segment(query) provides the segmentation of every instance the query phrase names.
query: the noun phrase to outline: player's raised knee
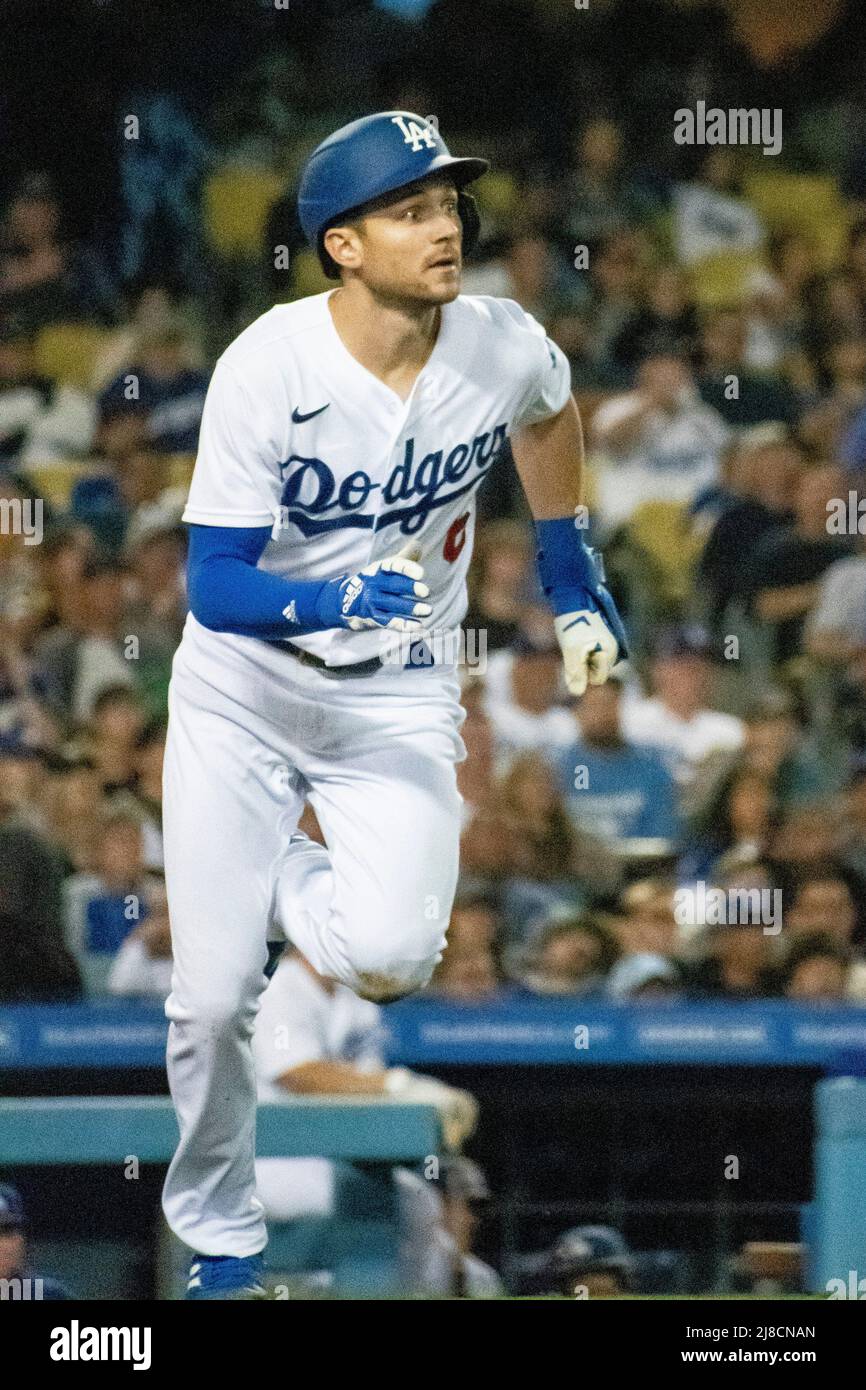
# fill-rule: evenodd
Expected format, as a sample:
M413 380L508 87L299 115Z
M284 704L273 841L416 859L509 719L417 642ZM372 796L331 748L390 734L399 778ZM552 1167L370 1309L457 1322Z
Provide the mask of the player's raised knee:
M377 960L362 960L355 963L357 978L355 992L361 997L376 1003L392 1002L417 992L428 983L442 955L438 951L423 959L403 960L395 958L384 958Z

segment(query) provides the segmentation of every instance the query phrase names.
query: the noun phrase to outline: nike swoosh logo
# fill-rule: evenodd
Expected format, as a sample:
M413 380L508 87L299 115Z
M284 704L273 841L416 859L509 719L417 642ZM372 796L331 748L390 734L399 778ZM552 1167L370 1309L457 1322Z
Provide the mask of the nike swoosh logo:
M302 423L311 419L318 415L328 408L331 402L313 411L306 413L301 413L297 407L293 410L291 418L294 423Z

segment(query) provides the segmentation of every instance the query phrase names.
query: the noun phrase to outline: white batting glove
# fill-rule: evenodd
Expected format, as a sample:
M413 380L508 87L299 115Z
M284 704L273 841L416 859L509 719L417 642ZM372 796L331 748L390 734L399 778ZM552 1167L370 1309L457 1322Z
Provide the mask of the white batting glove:
M599 685L606 682L619 656L619 644L599 611L582 610L558 616L554 619L556 635L563 654L566 685L571 694L578 697L584 694L587 684Z

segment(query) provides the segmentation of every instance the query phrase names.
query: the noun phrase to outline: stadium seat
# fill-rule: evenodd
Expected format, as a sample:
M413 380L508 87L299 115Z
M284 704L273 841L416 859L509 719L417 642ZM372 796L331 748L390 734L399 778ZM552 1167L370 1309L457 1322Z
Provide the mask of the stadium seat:
M694 533L689 511L683 503L663 501L646 501L637 506L626 528L627 538L651 558L658 572L663 588L663 598L675 603L683 601L689 593L693 568L701 549L701 539Z
M104 330L94 325L79 323L60 323L48 325L41 330L36 340L35 349L36 368L39 373L59 383L75 386L83 390L89 390L97 355L103 345L106 334Z
M506 221L514 216L517 207L518 191L515 179L509 174L502 172L489 172L472 193L477 199L480 211L495 222Z
M325 290L333 287L333 283L325 276L315 252L309 249L303 249L292 256L291 298L295 299L321 293Z
M168 455L168 475L167 484L171 487L189 487L195 462L195 454L189 453Z
M745 196L771 229L790 229L802 231L813 243L826 269L839 264L843 256L849 221L849 216L835 179L829 176L778 171L756 171L745 178Z
M763 255L752 252L720 252L694 263L690 271L693 294L697 306L701 311L742 303L745 297L749 278L756 272L767 269Z
M38 465L25 470L38 486L39 494L51 506L61 511L67 509L73 488L78 479L93 475L95 469L86 463L72 460L64 460Z
M215 251L227 258L253 258L260 255L262 238L269 210L284 190L285 181L282 175L263 168L226 168L215 173L206 181L203 194L203 209L208 238Z

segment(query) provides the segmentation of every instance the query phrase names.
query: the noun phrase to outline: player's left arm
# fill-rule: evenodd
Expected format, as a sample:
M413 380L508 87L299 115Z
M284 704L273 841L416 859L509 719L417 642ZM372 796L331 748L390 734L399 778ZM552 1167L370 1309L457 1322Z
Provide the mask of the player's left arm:
M616 662L627 655L626 633L615 604L603 581L604 577L599 558L584 542L585 516L581 508L584 462L583 438L579 411L571 394L562 409L546 418L519 426L512 435L512 453L534 519L538 545L538 563L542 586L554 613L557 636L563 653L567 686L573 695L582 695L588 684L604 684Z

